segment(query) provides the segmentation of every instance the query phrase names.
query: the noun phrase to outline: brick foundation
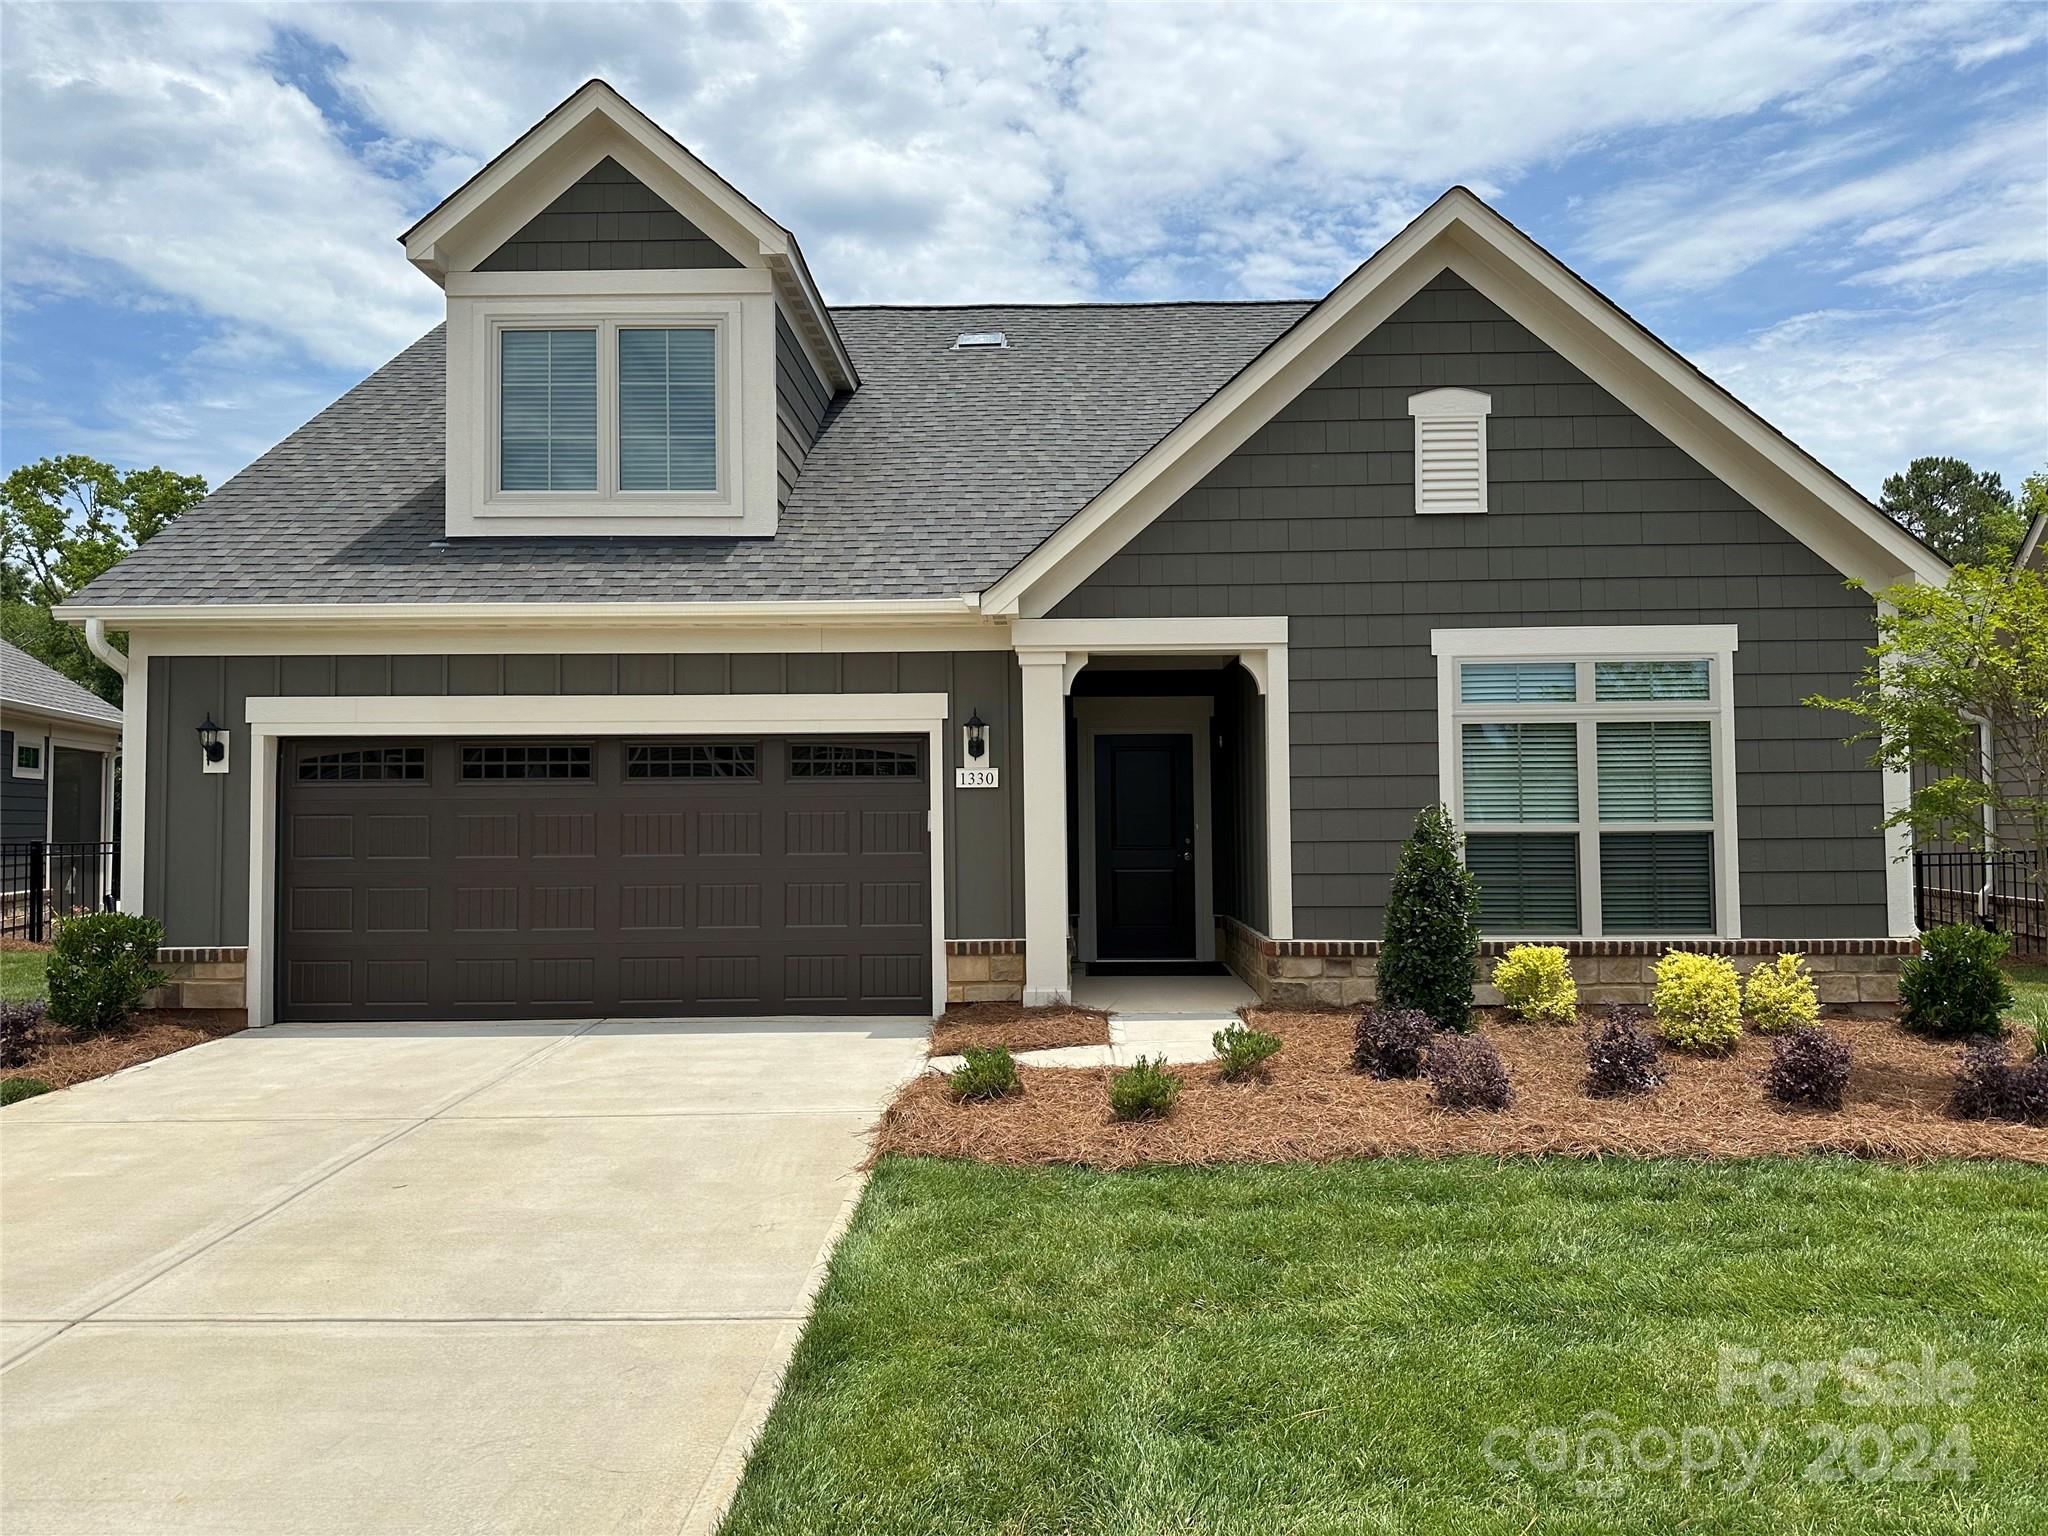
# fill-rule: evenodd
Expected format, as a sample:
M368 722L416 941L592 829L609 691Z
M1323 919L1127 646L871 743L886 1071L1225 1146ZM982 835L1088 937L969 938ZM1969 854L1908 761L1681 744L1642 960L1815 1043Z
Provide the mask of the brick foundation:
M1902 958L1917 951L1917 941L1898 939L1673 941L1576 940L1562 943L1584 1004L1649 1003L1654 984L1652 967L1669 950L1725 955L1743 973L1785 951L1805 955L1822 1005L1889 1016L1898 1001L1898 976ZM1376 971L1380 940L1273 940L1228 917L1220 922L1224 962L1270 1005L1289 1007L1355 1007L1377 1000ZM1499 994L1484 980L1509 943L1482 942L1474 992L1477 1003L1499 1004Z
M1018 1002L1022 999L1024 976L1024 945L1021 939L947 941L947 1003Z
M201 1012L215 1016L226 1013L246 1013L247 951L242 947L164 947L158 951L157 966L170 977L164 985L144 995L139 1011L160 1014Z

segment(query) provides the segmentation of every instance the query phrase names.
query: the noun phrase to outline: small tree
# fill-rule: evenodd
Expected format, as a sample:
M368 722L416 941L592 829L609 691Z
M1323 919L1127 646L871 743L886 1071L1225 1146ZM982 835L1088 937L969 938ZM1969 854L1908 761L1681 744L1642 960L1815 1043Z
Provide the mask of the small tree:
M1925 781L1884 825L1910 827L1918 837L2030 854L2037 877L2048 868L2048 584L2038 572L1959 567L1944 586L1899 585L1878 593L1877 643L1852 695L1845 698L1809 697L1807 704L1859 715L1867 725L1848 740L1873 742L1877 763L1902 772L1919 769ZM1993 812L1991 830L1985 830L1985 810Z
M1440 805L1422 811L1412 836L1404 843L1392 883L1377 974L1380 1000L1386 1007L1419 1009L1444 1029L1463 1030L1470 1027L1473 983L1479 943L1476 913L1479 883L1462 862L1460 840L1447 809Z

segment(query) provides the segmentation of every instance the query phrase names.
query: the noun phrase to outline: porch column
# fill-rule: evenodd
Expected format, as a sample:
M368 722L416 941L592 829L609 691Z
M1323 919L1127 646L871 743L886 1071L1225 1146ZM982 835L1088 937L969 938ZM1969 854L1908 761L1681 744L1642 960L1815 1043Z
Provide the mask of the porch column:
M1021 755L1024 822L1024 925L1025 959L1024 1004L1032 1007L1071 1000L1068 958L1065 715L1067 653L1063 650L1018 651L1022 680L1022 732Z

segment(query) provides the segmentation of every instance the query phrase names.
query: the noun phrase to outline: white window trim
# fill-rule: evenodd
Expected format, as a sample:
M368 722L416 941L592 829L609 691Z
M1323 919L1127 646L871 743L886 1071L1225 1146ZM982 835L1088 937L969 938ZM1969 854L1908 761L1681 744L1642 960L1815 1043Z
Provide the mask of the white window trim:
M280 741L297 736L341 737L588 736L876 733L921 735L927 742L932 1014L944 1012L947 995L946 938L945 734L949 703L947 694L903 694L426 696L251 696L244 707L250 735L249 849L246 1000L251 1028L275 1023L278 766Z
M32 740L25 740L17 731L10 760L11 777L27 780L45 780L47 768L47 757L49 749L47 738L39 736ZM37 755L36 763L30 767L24 767L21 761L21 755L24 749L33 750Z
M1488 419L1491 407L1490 395L1464 388L1444 387L1410 395L1407 408L1414 423L1414 465L1415 511L1423 515L1447 515L1482 514L1488 510ZM1477 438L1477 469L1476 501L1465 504L1425 506L1423 494L1424 475L1423 423L1427 421L1471 423Z
M1735 625L1690 625L1432 630L1432 649L1438 668L1439 787L1457 829L1463 836L1462 725L1517 720L1570 720L1578 726L1579 819L1571 823L1482 825L1479 831L1570 831L1579 838L1580 928L1576 934L1487 934L1489 940L1639 939L1656 942L1741 938L1739 837L1737 827L1733 658L1739 642ZM1599 821L1596 725L1601 720L1702 720L1709 721L1714 803L1712 823ZM1713 835L1715 928L1712 932L1641 934L1603 931L1597 842L1602 832L1709 830ZM1459 665L1465 662L1567 660L1578 666L1577 703L1463 705L1459 701ZM1593 662L1598 661L1706 660L1709 664L1709 700L1626 703L1594 701Z
M448 300L448 414L446 531L450 537L566 534L622 536L771 536L778 526L777 421L774 298L765 273L754 280L760 291L739 291L722 284L703 292L654 291L642 285L605 292L605 273L573 275L584 281L539 292L454 294ZM712 492L625 492L617 490L618 428L617 332L623 328L710 328L716 330L718 490ZM598 333L598 489L594 491L500 491L500 336L511 329L592 329ZM674 276L689 283L699 275L682 271Z

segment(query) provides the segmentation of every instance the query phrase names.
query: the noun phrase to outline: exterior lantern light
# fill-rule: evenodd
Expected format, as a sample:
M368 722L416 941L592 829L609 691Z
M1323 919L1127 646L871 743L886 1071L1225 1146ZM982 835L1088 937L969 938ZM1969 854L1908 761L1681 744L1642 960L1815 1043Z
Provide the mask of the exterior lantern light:
M970 763L979 763L987 753L987 723L979 716L978 707L965 724L965 752Z
M206 773L224 773L228 771L228 732L214 721L209 710L203 723L197 728L202 751L202 771Z

